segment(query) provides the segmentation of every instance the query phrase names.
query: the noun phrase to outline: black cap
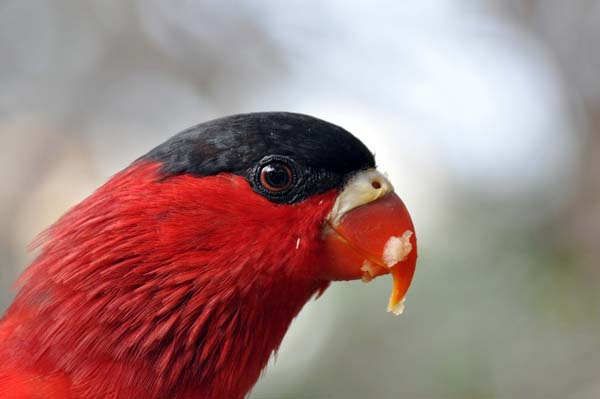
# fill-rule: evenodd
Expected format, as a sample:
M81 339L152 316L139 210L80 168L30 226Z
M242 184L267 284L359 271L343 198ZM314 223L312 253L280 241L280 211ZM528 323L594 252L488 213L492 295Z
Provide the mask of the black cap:
M374 156L363 143L347 131L335 125L307 115L283 112L263 112L228 116L203 123L190 128L174 136L141 158L163 163L161 170L165 177L182 174L189 174L200 177L226 173L231 173L245 177L256 192L275 202L288 204L298 202L312 195L343 186L348 177L361 170L375 167ZM266 166L274 163L286 165L293 173L293 184L282 192L274 192L265 189L260 180L260 171Z

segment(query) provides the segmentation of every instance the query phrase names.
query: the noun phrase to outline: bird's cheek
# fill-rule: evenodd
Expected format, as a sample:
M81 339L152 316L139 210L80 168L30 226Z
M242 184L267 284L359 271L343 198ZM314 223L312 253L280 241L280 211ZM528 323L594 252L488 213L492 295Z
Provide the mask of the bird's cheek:
M416 264L417 250L413 224L405 205L393 191L383 197L348 211L340 218L334 222L328 219L324 224L322 235L323 251L322 277L329 280L344 280L361 279L367 282L378 276L391 273L394 279L393 288L388 310L399 314L402 309L402 301L412 279Z

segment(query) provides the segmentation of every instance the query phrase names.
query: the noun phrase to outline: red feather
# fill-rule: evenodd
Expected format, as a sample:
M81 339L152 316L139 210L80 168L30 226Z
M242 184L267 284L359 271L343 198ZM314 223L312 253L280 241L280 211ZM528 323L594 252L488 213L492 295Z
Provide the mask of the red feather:
M41 252L19 281L20 292L0 324L0 398L162 398L241 399L255 383L273 351L277 349L291 321L310 297L326 288L328 283L317 278L321 223L331 208L336 195L333 191L313 197L297 205L277 205L256 194L242 177L226 174L201 178L183 175L162 179L159 173L160 164L138 163L119 174L68 213L36 240Z

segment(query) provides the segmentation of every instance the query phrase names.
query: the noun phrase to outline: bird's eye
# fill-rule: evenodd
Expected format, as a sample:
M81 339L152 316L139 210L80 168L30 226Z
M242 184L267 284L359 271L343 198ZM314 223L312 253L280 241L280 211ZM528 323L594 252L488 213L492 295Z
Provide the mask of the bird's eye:
M292 186L294 176L290 167L282 162L272 162L262 167L260 174L260 182L263 187L269 191L277 193L286 190Z

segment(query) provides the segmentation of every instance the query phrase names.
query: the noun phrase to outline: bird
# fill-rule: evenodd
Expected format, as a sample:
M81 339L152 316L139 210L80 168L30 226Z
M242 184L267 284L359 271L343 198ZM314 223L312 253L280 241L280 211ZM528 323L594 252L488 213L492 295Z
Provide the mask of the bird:
M247 396L274 352L278 349L292 321L311 298L319 298L333 281L361 279L366 282L389 273L394 280L387 310L400 314L417 264L417 243L411 216L386 175L377 169L373 153L355 136L339 126L308 115L286 112L256 112L223 117L188 128L141 156L69 211L33 241L38 255L15 282L16 297L0 321L0 398L95 399L104 398L241 399Z

